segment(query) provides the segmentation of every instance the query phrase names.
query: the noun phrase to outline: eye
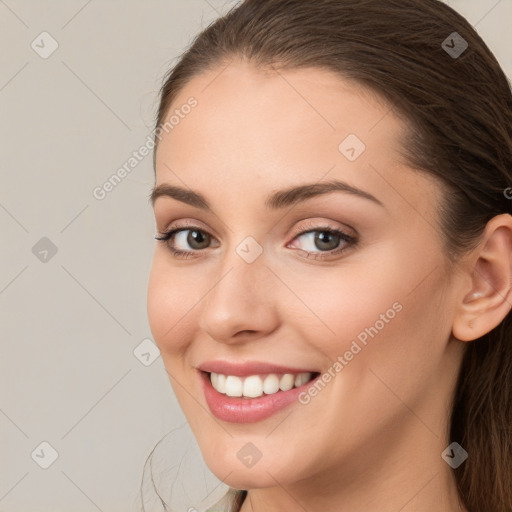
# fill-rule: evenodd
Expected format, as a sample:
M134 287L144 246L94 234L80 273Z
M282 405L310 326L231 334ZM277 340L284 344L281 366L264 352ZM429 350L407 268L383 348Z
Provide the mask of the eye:
M303 239L298 248L300 252L304 252L306 258L320 259L336 255L346 250L351 246L355 245L356 239L352 236L339 229L328 226L315 226L314 229L310 229L302 232L294 238L294 242L292 245L296 247L296 241Z
M319 226L311 223L305 227L311 228L296 235L289 247L295 247L306 259L322 259L337 255L346 250L357 243L356 238L337 228L330 226ZM176 258L190 258L198 256L203 251L211 246L212 241L218 242L213 236L196 226L174 228L155 237L156 240L162 241ZM296 241L303 238L303 242L296 246Z
M200 251L209 247L210 243L214 238L209 234L203 230L197 227L182 227L173 229L158 236L154 239L165 242L171 253L177 257L187 258L192 256L194 252ZM188 249L190 248L194 249L191 251Z

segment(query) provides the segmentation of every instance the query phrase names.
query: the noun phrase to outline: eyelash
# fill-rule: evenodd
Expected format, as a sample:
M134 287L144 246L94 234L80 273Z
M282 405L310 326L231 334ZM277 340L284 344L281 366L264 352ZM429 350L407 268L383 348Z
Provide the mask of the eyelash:
M321 260L326 258L322 254L329 256L333 256L338 255L357 244L357 239L338 229L328 226L319 226L312 223L305 226L307 229L298 233L294 236L293 240L303 235L313 232L327 233L339 236L342 241L347 242L345 246L328 251L312 252L299 249L295 249L307 254L306 258L311 259L317 259ZM204 230L196 226L187 226L177 227L163 233L159 233L159 236L155 236L156 240L166 244L167 247L174 257L185 259L195 257L195 254L205 250L184 251L176 249L168 243L173 239L174 235L182 231L198 231L203 234L211 235Z

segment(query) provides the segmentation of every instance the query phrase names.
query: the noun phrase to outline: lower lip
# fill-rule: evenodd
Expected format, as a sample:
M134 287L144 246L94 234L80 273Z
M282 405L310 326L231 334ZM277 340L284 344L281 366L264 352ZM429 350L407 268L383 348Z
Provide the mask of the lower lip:
M276 393L263 396L259 398L250 398L230 397L215 390L210 382L210 374L200 371L200 376L203 382L203 388L206 400L212 414L219 419L224 421L236 423L248 423L260 421L265 419L280 411L292 403L298 401L298 395L308 387L312 385L318 377L296 388L286 391L280 391Z

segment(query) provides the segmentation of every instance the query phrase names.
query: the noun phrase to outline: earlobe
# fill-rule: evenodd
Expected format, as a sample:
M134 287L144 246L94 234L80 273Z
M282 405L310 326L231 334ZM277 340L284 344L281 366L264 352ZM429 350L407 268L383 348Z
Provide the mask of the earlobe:
M489 332L502 322L512 308L512 215L502 214L495 217L488 222L480 244L471 251L468 270L470 278L470 290L463 293L455 316L452 331L454 337L462 341L470 341L480 338Z

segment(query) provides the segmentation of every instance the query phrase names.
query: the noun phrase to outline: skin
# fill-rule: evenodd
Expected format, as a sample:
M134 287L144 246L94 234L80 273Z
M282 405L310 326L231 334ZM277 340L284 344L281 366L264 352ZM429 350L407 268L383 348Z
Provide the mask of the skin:
M378 96L323 69L263 71L237 60L194 77L181 91L170 109L178 108L194 95L199 105L162 138L156 153L156 184L179 185L202 193L212 206L213 214L168 197L159 197L153 206L159 234L186 220L213 237L203 250L185 243L187 231L176 248L197 252L189 260L173 256L164 241L156 244L148 291L148 312L151 329L177 397L211 471L231 487L250 490L242 512L297 510L336 512L377 510L384 512L460 511L453 472L440 456L447 446L450 404L466 343L490 331L510 311L510 262L511 218L507 214L491 220L479 246L453 266L444 254L436 209L443 189L434 178L408 167L398 152L407 127ZM403 308L307 405L295 403L265 420L244 425L220 421L209 412L195 367L207 360L260 361L327 371L361 331L371 326L397 301ZM375 196L383 205L343 192L333 192L282 210L266 210L264 200L271 192L306 183L322 182L340 179ZM303 233L313 225L321 231L325 224L357 236L357 244L332 257ZM364 142L366 150L352 163L337 148L351 132ZM249 265L234 250L249 235L264 249L261 255ZM237 452L250 441L263 455L250 469L237 458Z

